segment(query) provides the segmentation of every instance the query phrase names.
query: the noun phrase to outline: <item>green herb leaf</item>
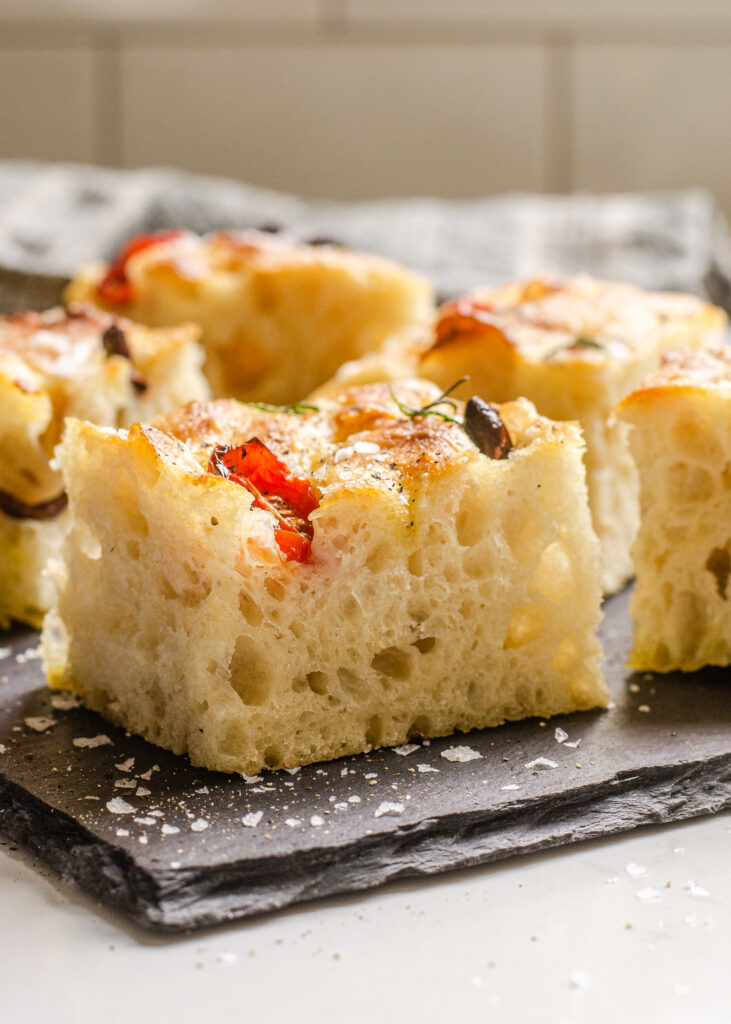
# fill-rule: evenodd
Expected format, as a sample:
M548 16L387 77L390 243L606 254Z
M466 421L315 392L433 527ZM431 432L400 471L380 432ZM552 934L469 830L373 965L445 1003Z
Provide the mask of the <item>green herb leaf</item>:
M457 407L456 402L447 397L458 387L470 378L464 376L452 384L435 399L418 409L408 406L397 398L391 385L389 389L393 400L401 412L409 418L413 418L431 415L463 427L462 420L438 409L439 405L446 405L456 412Z
M591 348L602 351L605 351L605 346L595 340L582 336L577 336L574 340L559 346L551 350L544 356L544 360L550 359L561 351L569 351L573 349L582 347Z
M262 411L271 412L300 415L305 415L310 412L320 412L319 407L312 404L301 402L296 402L290 405L279 406L261 402L250 402L245 404L247 404Z

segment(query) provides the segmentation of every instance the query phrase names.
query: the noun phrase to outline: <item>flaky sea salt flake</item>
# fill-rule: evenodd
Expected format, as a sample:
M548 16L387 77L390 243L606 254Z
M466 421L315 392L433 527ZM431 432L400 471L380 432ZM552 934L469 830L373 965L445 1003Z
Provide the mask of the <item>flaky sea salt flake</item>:
M198 818L191 823L190 827L192 831L196 832L200 832L204 831L209 828L209 823L206 819Z
M569 734L564 730L560 727L556 727L554 734L555 741L561 744L565 742L569 739Z
M405 757L421 748L418 744L409 743L411 744L400 745L392 748L397 755Z
M702 898L706 898L710 896L710 892L700 885L691 880L688 880L683 889L693 896Z
M420 773L438 773L440 770L428 764L417 764L417 771Z
M559 766L556 762L544 757L539 757L525 764L525 768L530 769L538 768L539 769L557 769Z
M77 696L69 692L59 692L51 695L50 702L54 710L65 711L80 707L81 702Z
M80 748L96 748L105 745L112 745L112 741L109 736L103 734L99 734L93 737L77 737L72 740L73 745Z
M118 771L127 773L131 771L134 766L135 761L135 757L131 757L118 764L115 764L115 767Z
M633 862L628 862L625 866L624 870L630 877L635 878L640 877L647 874L647 869L643 866Z
M180 831L179 827L165 823L161 827L161 833L164 835L171 835L178 834Z
M106 802L107 810L114 814L136 814L136 808L120 797L115 797Z
M405 809L404 804L384 801L379 805L374 814L374 817L378 818L385 815L401 815Z
M54 718L46 716L34 716L32 717L26 717L24 720L26 725L33 730L40 733L44 732L57 724L56 720Z
M441 752L441 757L451 762L459 762L463 763L482 758L482 756L479 752L468 746L464 745L451 747Z
M242 826L250 828L256 828L262 819L263 815L263 811L257 811L248 813L242 817Z

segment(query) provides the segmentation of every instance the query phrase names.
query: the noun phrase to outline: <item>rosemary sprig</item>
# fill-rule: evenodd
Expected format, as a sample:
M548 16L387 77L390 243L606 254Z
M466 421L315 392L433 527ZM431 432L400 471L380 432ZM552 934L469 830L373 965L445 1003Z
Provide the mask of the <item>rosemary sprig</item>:
M313 404L302 402L296 402L290 405L281 406L260 402L248 402L249 405L262 411L271 412L300 415L305 415L310 412L320 412L319 407Z
M560 352L582 347L587 347L603 351L606 347L595 340L582 336L578 336L570 342L560 345L550 351L544 356L544 360L551 358Z
M389 388L392 399L402 413L412 419L418 417L432 415L465 428L462 420L438 409L439 405L448 405L455 413L457 409L457 403L448 397L457 387L469 380L468 376L463 376L452 384L435 399L418 409L413 408L400 401L396 396L391 385Z

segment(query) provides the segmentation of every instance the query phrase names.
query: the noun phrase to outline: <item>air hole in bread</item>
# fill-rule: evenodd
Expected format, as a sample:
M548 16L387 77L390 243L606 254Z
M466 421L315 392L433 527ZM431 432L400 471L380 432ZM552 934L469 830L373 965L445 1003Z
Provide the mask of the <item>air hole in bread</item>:
M315 693L319 695L323 695L327 693L328 683L328 677L326 673L319 671L312 671L307 674L306 679L310 689Z
M271 597L276 601L283 601L286 595L283 585L277 580L269 576L264 582L265 588Z
M410 555L408 559L408 569L411 574L417 577L424 575L424 563L422 551L418 550Z
M249 625L257 627L263 622L263 612L249 594L242 590L239 595L239 599L238 604L240 613L245 619Z
M365 562L366 567L372 572L378 573L384 570L390 563L393 557L391 549L384 544L373 549L368 555Z
M149 532L149 523L138 507L136 507L130 503L130 507L125 510L125 533L134 535L139 538L144 538L148 536Z
M731 546L731 537L724 547L717 547L712 550L705 564L705 568L714 576L716 583L716 588L719 595L723 600L727 600L728 596L728 584L731 573L731 557L729 553Z
M338 679L345 690L356 691L361 688L361 681L358 676L346 667L340 667L337 671Z
M231 664L231 685L244 704L252 706L259 706L264 704L270 697L272 685L269 663L262 657L249 637L241 635L237 640Z
M428 735L433 731L431 721L428 715L420 715L412 722L407 732L409 739L418 739Z
M457 540L462 547L473 547L484 537L485 523L483 517L475 514L475 496L472 490L468 488L463 495L455 521Z
M281 751L279 747L275 745L270 745L263 751L263 758L266 765L271 768L280 767L283 759Z
M409 677L411 669L411 661L409 653L397 647L393 646L384 649L376 654L371 661L371 667L383 675L395 680L403 680Z
M666 484L668 495L673 501L677 501L678 497L689 502L704 501L711 497L714 491L714 483L711 474L703 467L696 464L688 464L684 462L677 462L669 467Z
M376 747L382 743L383 735L383 724L380 715L373 715L369 720L367 725L365 737L366 744Z
M420 638L413 642L412 646L416 648L421 654L426 654L432 651L436 644L436 638L432 636L428 636L426 637Z

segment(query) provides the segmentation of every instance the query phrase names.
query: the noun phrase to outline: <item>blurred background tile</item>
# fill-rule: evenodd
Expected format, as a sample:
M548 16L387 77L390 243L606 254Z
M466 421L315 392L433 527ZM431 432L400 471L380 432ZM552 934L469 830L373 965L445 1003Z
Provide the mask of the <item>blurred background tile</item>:
M15 46L0 45L0 158L17 157L57 160L91 161L97 157L94 144L93 55L89 47Z
M575 51L573 65L573 187L582 190L632 190L690 186L701 183L710 188L728 212L731 208L731 135L728 130L729 98L731 94L731 45L708 46L650 47L581 46Z
M123 158L125 165L163 164L237 177L259 185L336 198L411 193L460 196L544 188L544 53L539 46L384 46L325 44L251 47L126 48L122 55Z

